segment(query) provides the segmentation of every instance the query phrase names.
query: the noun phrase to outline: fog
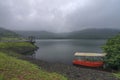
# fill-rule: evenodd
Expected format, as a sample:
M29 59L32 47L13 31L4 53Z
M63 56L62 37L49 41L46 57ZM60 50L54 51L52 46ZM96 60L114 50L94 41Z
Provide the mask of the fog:
M111 28L120 29L120 4L119 6L120 0L0 0L0 27L1 27L13 30L26 30L43 31L60 32L68 32L85 29L90 28Z

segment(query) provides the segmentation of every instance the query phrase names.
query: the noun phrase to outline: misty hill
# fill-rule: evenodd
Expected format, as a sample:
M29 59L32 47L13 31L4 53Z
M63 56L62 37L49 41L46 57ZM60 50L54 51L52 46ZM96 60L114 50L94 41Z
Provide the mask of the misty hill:
M77 31L66 33L55 33L44 31L14 31L17 33L25 37L31 36L35 36L36 38L45 39L106 39L111 37L119 33L120 33L120 30L114 29L100 29L90 28L92 29L87 29L79 31Z
M55 38L57 35L55 33L44 31L15 31L16 33L24 37L35 36L33 37L44 39Z
M0 27L0 37L19 37L17 36L19 35L14 32Z
M111 38L111 37L116 35L120 33L120 30L116 29L110 29L104 28L106 29L102 29L90 28L92 29L87 29L80 31L72 32L68 35L70 39L71 38L73 38L77 39L75 38L79 39L80 38L87 39L91 38L89 39L102 39Z

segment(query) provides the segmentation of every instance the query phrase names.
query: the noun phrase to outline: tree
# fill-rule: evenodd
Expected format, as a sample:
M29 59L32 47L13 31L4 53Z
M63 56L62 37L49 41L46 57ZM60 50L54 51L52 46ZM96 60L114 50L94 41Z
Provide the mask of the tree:
M107 54L104 60L107 68L116 69L116 70L120 69L120 34L112 38L108 39L108 40L104 46L103 47L104 52L107 53Z
M34 36L29 36L28 38L30 42L34 42L35 38Z

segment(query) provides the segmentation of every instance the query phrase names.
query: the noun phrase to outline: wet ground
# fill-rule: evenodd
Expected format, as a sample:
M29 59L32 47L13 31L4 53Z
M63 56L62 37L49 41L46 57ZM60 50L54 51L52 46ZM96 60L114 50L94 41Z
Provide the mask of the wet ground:
M115 78L112 73L113 72L109 72L99 69L93 69L81 67L71 66L72 65L67 65L60 63L49 63L44 61L38 60L32 58L26 57L21 58L29 61L33 63L39 65L37 66L41 66L39 67L49 72L56 72L64 75L64 76L68 77L69 80L120 80L120 79Z

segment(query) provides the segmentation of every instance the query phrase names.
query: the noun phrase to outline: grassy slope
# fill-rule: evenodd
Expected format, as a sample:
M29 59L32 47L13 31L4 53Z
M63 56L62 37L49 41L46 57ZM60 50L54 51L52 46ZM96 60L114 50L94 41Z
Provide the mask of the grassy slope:
M35 48L35 46L34 45L29 43L30 42L0 42L0 49L3 48L4 49L11 48L15 48L18 47L16 48L21 47L28 47Z
M26 54L32 54L29 52L31 52L36 49L36 46L28 42L0 42L0 50L3 51L7 52L8 53L12 52Z
M0 53L0 72L1 78L0 80L2 80L3 77L3 80L67 80L66 78L58 74L54 73L49 73L40 69L39 68L39 67L26 61L20 60L13 57L7 55L3 53Z
M115 75L119 80L120 78L120 72L116 73L114 73L114 77Z
M26 61L17 59L18 58L12 57L14 56L13 52L15 51L12 51L10 52L10 48L12 50L12 48L19 49L21 49L25 47L35 48L35 46L27 42L18 42L20 43L14 42L15 43L11 42L13 43L8 42L6 43L0 42L0 47L1 51L2 49L6 50L7 53L4 52L0 52L0 80L67 80L66 78L59 74L55 73L49 73L43 70L42 70L37 66L33 64ZM8 56L8 51L10 54ZM11 53L12 55L12 56L11 57L10 55ZM16 56L18 56L17 54Z

